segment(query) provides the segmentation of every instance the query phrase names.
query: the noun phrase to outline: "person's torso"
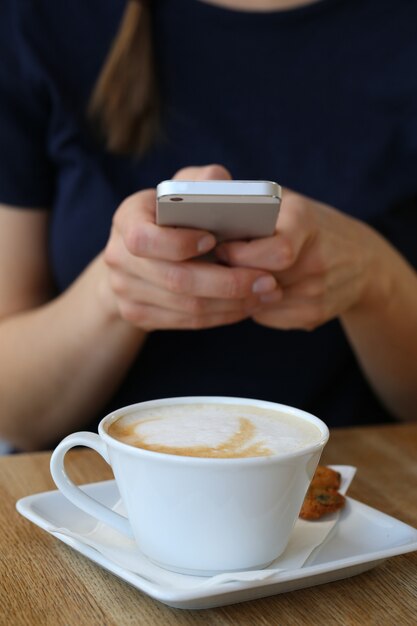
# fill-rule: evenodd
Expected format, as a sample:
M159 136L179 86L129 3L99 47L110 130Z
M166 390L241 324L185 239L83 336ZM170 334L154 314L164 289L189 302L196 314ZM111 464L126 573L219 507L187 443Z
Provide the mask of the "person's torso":
M148 154L141 158L116 157L103 151L88 129L85 113L88 98L125 6L122 1L78 3L66 19L67 3L59 0L52 6L33 1L44 9L36 18L43 28L28 35L29 44L37 49L38 76L48 94L51 109L46 148L55 173L50 242L51 261L58 290L64 290L103 248L107 240L114 211L125 196L172 177L177 169L189 165L222 163L236 179L268 179L329 204L380 229L416 264L417 133L416 112L417 80L415 75L417 6L405 1L326 0L300 9L280 12L252 13L224 9L195 0L157 0L154 4L154 45L158 71L162 136ZM266 329L250 322L207 331L152 333L138 361L114 402L118 404L157 396L203 393L262 397L312 410L333 425L389 419L363 378L337 320L311 333Z

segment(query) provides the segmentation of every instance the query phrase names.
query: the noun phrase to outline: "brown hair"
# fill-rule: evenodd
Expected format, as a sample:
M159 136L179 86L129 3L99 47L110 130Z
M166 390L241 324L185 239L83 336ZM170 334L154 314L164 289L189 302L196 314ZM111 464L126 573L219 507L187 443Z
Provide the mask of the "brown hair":
M97 123L105 141L106 146L110 151L118 153L143 154L151 145L156 137L158 125L158 110L156 80L151 37L151 19L149 0L128 0L118 31L94 88L89 105L89 115Z

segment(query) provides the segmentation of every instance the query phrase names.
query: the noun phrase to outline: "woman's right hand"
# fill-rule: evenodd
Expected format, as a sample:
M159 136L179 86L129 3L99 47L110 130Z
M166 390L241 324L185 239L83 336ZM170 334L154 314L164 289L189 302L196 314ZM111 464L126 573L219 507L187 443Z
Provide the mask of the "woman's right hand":
M233 268L198 259L216 246L216 240L212 234L199 230L158 226L155 222L156 194L154 188L138 192L126 199L116 211L109 240L104 253L104 259L108 269L110 286L115 297L120 316L134 325L148 331L159 329L199 329L235 323L253 314L259 307L258 295L274 292L278 301L281 293L274 277L268 271L238 267ZM213 165L205 167L191 167L180 170L174 178L186 180L228 179L230 175L222 166Z

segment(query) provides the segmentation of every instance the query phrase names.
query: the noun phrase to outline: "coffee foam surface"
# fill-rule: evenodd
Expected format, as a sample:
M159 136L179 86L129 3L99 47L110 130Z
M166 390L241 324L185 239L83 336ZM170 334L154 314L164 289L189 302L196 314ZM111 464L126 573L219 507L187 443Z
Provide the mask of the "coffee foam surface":
M152 451L186 456L222 458L232 458L276 455L294 451L320 440L321 436L320 430L313 424L301 418L277 411L242 405L186 404L146 408L121 417L108 427L108 434L125 443Z

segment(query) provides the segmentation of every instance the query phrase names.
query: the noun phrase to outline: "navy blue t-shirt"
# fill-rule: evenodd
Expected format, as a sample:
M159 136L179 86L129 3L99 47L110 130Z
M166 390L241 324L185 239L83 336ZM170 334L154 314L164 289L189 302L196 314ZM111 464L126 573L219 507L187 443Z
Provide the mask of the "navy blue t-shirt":
M269 179L333 206L372 225L387 237L415 267L417 260L417 3L412 0L326 0L298 9L254 13L227 9L195 0L155 0L153 30L162 113L162 139L143 159L109 155L94 138L85 115L88 99L123 12L125 1L2 0L0 11L0 202L17 206L50 208L50 259L58 293L66 289L106 244L114 211L125 196L170 177L181 167L215 162L224 164L236 179ZM151 333L137 360L107 409L155 397L202 394L217 394L264 398L312 411L332 426L390 421L394 417L381 405L362 373L337 319L311 332L274 330L248 321L230 326L200 331L164 331Z

